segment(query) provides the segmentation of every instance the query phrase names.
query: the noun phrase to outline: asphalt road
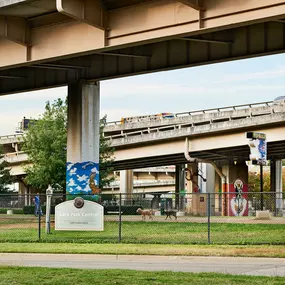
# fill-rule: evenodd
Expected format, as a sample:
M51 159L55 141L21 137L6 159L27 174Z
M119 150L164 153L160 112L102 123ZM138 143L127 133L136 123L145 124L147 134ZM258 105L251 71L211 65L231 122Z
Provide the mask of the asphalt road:
M211 272L232 274L270 276L285 276L285 259L269 258L218 257L191 257L173 256L169 257L165 256L153 256L119 255L67 254L32 254L10 253L0 253L0 265L27 266L34 266L58 268L70 268L93 269L127 269L153 271L164 271L162 270L181 272Z

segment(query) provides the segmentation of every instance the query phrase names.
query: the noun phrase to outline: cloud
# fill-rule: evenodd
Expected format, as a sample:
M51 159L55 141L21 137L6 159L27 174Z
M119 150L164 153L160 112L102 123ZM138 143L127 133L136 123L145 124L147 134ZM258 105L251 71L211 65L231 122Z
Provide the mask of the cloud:
M71 178L69 181L68 185L67 186L71 187L76 186L74 179Z
M77 168L74 168L70 170L69 173L70 176L75 175L76 175Z
M82 176L77 175L77 178L79 182L87 181L88 180L88 176L86 176L85 174Z
M82 189L82 187L78 186L77 185L76 190L77 190L81 191Z
M242 73L237 73L226 75L225 75L221 81L215 81L215 83L226 83L242 81L247 81L257 79L261 79L266 78L266 79L279 77L283 77L285 74L285 67L280 67L280 68L269 70L264 71L260 72Z
M17 101L21 100L30 101L39 101L37 100L44 101L53 101L60 97L60 98L68 96L67 95L67 87L56 87L58 88L53 88L40 90L28 92L6 95L2 97L6 101Z
M91 169L91 172L94 173L99 173L98 169L95 167Z
M67 171L68 171L72 168L74 164L71 163L67 165Z
M85 188L83 190L87 192L91 190L88 184L87 184Z
M102 118L106 113L107 117L107 121L109 122L114 121L120 121L121 118L126 117L130 117L140 115L143 111L138 108L104 108L103 106L100 113Z

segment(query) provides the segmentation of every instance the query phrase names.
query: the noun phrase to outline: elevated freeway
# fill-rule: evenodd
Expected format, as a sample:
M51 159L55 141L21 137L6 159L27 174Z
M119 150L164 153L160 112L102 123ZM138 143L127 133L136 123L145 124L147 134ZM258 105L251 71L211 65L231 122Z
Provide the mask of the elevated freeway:
M229 160L248 160L249 154L249 149L245 135L245 131L259 131L267 133L268 143L268 159L279 159L285 157L285 141L284 137L285 129L285 105L283 101L279 102L269 102L226 107L222 108L176 114L173 119L140 122L136 124L132 123L128 124L108 124L105 128L104 133L106 137L110 139L111 144L115 149L115 170L130 169L159 166L183 163L187 162L185 155L185 138L189 139L189 150L190 155L196 158L212 160L218 163L222 163ZM13 164L17 173L21 174L22 169L20 165L28 159L26 154L22 152L20 146L23 139L23 134L17 134L13 135L0 137L0 144L4 145L7 160Z
M104 129L105 136L123 135L132 132L140 130L144 131L149 130L156 130L157 127L164 127L177 125L188 124L191 126L195 126L218 122L225 122L242 118L253 117L275 113L282 111L282 104L284 104L284 100L280 100L263 102L248 104L236 105L217 108L198 110L176 113L167 113L173 116L170 118L164 118L161 114L145 116L129 117L127 123L125 123L123 118L119 121L108 122Z
M98 0L94 1L44 0L1 0L0 5L0 95L76 83L80 80L91 81L98 81L132 75L202 65L284 52L285 45L284 36L285 2L280 0L241 1L231 0L147 0Z

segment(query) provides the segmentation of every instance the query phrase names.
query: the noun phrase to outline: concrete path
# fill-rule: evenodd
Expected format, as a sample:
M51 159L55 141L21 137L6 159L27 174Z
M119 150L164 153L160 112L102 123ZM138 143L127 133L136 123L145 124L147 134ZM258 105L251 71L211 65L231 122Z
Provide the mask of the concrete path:
M156 271L160 270L188 272L211 272L233 274L253 275L272 276L285 276L285 259L270 258L216 257L182 257L174 256L170 257L164 256L147 256L125 255L119 255L67 254L32 254L10 253L0 253L0 265L29 266L34 266L60 268L111 269L128 269L139 270Z

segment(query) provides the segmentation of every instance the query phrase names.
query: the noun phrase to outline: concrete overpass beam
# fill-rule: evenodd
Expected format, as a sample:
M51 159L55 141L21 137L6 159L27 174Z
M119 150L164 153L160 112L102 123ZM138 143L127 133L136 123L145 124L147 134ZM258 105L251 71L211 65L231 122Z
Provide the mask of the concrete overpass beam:
M3 16L0 15L0 38L3 38L7 40L24 46L28 46L27 39L27 24L25 19L19 17Z
M100 0L72 0L74 1L66 0L56 0L56 4L57 10L61 13L74 19L78 21L84 22L90 25L100 29L105 30L105 18L106 14Z
M87 83L79 82L68 86L68 115L67 150L67 193L91 193L95 194L99 192L99 145L100 141L99 94L99 82L93 83Z
M186 0L178 0L178 2L179 2L186 5L187 6L194 9L198 11L206 11L206 9L202 6L195 4L194 1Z

